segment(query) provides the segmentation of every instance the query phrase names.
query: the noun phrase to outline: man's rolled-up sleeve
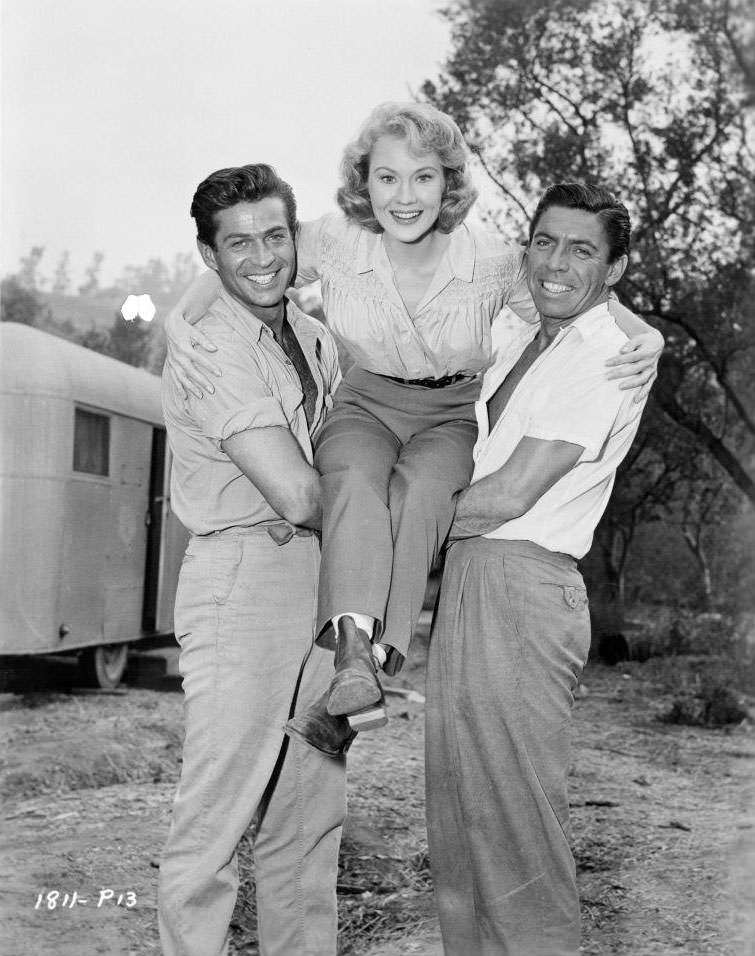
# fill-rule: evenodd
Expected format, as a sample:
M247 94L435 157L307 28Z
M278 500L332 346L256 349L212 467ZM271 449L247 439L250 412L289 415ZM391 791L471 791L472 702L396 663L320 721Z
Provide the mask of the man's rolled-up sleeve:
M222 442L239 433L250 429L277 426L289 427L289 422L281 398L274 395L261 368L248 350L241 351L237 342L218 342L219 350L217 354L222 357L222 376L214 380L215 390L213 394L207 394L201 399L191 397L192 411L204 434L220 446ZM297 396L292 395L292 402L297 402Z

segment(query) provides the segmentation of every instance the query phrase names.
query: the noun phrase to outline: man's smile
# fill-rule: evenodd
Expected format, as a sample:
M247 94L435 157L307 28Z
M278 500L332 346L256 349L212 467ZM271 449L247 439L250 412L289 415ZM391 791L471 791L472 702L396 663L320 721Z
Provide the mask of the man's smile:
M266 286L271 284L276 278L279 272L275 271L270 273L262 274L252 274L244 275L245 278L260 286Z
M556 295L567 293L573 291L573 286L563 284L545 280L541 280L541 286L544 291L549 294Z

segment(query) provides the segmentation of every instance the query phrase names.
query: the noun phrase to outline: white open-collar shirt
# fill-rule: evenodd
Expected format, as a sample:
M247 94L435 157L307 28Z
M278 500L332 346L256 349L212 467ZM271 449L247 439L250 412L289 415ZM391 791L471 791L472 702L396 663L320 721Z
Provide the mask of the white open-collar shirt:
M474 450L473 483L501 468L524 436L550 441L566 441L585 447L577 464L537 500L527 513L486 534L486 538L529 540L547 549L581 558L590 548L595 527L607 505L617 469L629 449L637 431L644 402L635 404L636 390L620 390L618 381L607 379L605 361L617 353L628 337L619 329L604 303L591 309L558 332L554 340L526 372L491 431L489 427L487 404L539 329L505 309L492 325L493 363L483 378L480 398L476 406L479 434Z

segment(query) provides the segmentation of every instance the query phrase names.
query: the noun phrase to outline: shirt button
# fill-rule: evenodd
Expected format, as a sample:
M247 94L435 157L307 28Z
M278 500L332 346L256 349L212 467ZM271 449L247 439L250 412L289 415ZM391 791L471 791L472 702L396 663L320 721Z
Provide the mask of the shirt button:
M291 360L287 359L286 358L285 363L286 365L291 366L292 364Z

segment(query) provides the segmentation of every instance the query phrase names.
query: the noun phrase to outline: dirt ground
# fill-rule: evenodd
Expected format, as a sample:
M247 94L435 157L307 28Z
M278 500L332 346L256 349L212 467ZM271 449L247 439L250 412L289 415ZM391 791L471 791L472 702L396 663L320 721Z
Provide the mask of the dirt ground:
M124 692L106 694L69 690L76 677L66 664L38 666L0 697L0 789L3 799L0 869L0 952L5 956L139 956L159 953L155 917L158 856L167 830L180 757L181 697L177 680L162 677L153 660L134 659ZM751 720L725 731L670 725L656 719L666 705L653 661L610 667L588 665L575 709L575 745L571 778L573 837L583 909L585 954L630 956L755 956L755 733ZM403 694L390 694L390 728L361 736L353 746L349 766L350 815L343 842L339 894L342 956L442 956L427 859L423 814L423 723L421 653L411 670L393 683ZM256 955L250 849L247 841L240 848L244 876L233 924L232 953Z

